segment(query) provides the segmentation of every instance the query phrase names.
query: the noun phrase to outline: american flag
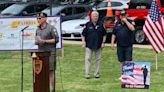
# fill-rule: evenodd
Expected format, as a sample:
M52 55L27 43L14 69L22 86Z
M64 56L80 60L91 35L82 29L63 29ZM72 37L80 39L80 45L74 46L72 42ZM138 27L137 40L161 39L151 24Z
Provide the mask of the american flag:
M143 30L148 39L154 50L158 53L161 53L159 52L164 51L164 20L161 13L156 1L157 0L153 0L151 6L150 10L144 25L143 28Z

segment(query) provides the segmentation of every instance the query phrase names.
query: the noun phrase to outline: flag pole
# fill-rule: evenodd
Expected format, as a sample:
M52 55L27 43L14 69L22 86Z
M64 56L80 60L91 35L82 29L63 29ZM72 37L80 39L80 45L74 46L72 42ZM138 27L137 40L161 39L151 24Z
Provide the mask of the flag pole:
M155 56L156 62L156 70L158 70L158 57L157 52Z

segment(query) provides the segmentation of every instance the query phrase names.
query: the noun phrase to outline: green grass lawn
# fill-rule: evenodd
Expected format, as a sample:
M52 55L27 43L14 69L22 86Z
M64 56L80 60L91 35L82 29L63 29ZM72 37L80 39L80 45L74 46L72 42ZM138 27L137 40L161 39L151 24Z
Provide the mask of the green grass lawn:
M163 83L164 77L164 53L159 54L158 57L158 70L155 69L155 54L153 50L146 49L142 49L134 48L133 55L133 60L136 61L147 61L151 62L151 82L150 89L124 89L120 87L120 82L119 78L121 73L120 66L119 62L117 61L116 50L113 50L109 47L104 48L102 57L101 68L101 75L100 79L95 79L93 75L94 71L94 56L92 59L92 71L91 69L92 78L88 80L84 78L84 70L85 72L84 63L85 65L84 58L85 50L83 47L82 49L80 45L64 45L64 58L61 57L57 57L58 62L57 65L57 71L56 92L164 92L164 87L163 89L164 81ZM20 52L0 52L0 92L20 92L21 83L20 78L21 80L21 67ZM33 88L32 85L32 67L30 54L27 52L25 52L24 59L24 92L32 92ZM62 77L60 74L61 71ZM62 84L61 81L61 77L62 79Z

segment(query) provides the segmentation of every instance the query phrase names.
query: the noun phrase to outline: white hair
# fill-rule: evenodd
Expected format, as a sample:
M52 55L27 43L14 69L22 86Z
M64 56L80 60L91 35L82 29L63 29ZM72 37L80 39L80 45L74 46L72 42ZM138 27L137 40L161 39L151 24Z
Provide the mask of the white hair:
M99 15L99 13L98 12L94 10L95 11L92 11L91 15L94 14Z

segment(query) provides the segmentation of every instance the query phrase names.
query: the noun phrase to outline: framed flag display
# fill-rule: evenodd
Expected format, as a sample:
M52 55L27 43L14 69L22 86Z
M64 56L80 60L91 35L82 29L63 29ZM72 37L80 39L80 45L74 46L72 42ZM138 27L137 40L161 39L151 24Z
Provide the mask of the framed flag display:
M148 89L150 85L150 64L151 66L150 62L129 62L127 63L126 63L122 65L122 70L121 83L121 87L124 88L137 88Z

